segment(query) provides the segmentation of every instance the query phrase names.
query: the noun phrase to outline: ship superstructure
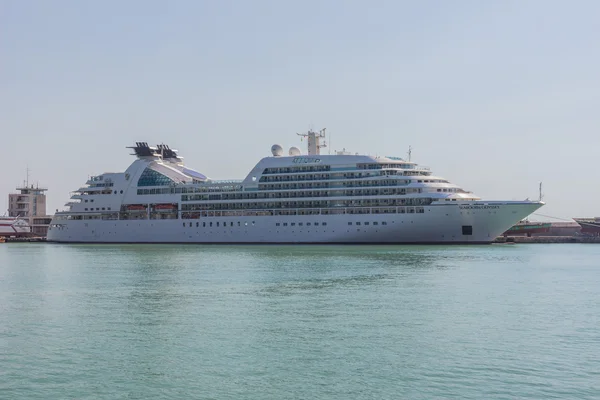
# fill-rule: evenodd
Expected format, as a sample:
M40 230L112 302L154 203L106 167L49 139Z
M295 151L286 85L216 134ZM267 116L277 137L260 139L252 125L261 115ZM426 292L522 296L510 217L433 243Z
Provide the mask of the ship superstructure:
M131 148L136 159L123 173L107 173L90 178L85 185L73 193L67 210L55 214L48 236L48 241L102 243L489 243L517 222L526 217L543 205L541 201L486 201L441 177L435 175L427 168L401 158L349 154L343 151L333 155L320 154L324 132L309 132L304 135L308 142L308 153L303 155L297 147L290 148L286 156L280 144L271 146L272 156L261 159L245 178L239 181L218 181L186 166L177 151L166 145L150 146L145 142L139 142Z

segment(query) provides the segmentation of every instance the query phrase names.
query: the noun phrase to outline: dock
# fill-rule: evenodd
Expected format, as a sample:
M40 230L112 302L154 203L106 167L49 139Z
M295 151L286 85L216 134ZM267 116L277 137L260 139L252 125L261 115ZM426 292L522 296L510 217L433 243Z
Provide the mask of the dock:
M492 243L547 243L545 244L554 243L600 243L600 236L534 236L530 237L524 236L515 236L513 237L499 237Z
M34 236L30 237L26 236L23 236L19 237L5 237L4 239L6 243L17 243L36 242L46 242L46 237L36 237Z

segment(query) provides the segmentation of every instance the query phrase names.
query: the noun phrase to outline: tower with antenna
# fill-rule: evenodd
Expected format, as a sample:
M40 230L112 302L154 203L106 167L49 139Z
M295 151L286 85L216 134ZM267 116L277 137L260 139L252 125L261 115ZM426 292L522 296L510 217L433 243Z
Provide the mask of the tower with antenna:
M543 197L542 186L542 182L540 182L539 187L539 199L540 203L542 201L544 196Z
M412 151L412 146L409 145L408 154L408 159L409 163L411 161Z
M51 219L46 212L46 194L47 188L41 187L37 184L30 183L30 174L31 170L27 166L26 173L26 178L21 186L15 188L18 192L9 194L9 202L8 217L18 218L26 220L31 228L31 233L38 236L46 236Z
M306 133L296 133L303 138L307 138L308 144L308 155L320 155L320 149L328 146L323 140L326 136L325 132L326 128L322 128L318 133L311 129Z

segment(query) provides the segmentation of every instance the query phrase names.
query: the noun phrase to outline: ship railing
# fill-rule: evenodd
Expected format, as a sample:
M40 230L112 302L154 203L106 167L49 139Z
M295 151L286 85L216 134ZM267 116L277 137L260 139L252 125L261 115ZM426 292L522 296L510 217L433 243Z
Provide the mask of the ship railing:
M223 180L209 180L198 185L202 185L221 184L238 184L243 182L243 180L235 179L227 179Z

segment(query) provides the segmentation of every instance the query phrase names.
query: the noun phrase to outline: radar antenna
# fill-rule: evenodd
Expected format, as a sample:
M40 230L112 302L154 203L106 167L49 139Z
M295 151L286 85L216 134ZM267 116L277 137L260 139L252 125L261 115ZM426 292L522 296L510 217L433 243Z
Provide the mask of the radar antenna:
M409 145L408 155L408 159L409 163L411 161L412 151L412 146Z
M297 133L297 135L302 137L306 137L308 142L308 155L320 155L320 149L328 146L325 142L321 143L321 139L325 138L325 132L326 128L322 128L318 133L313 131L312 129L305 133Z
M540 182L539 187L539 199L540 203L542 201L544 196L543 197L542 186L542 182Z

